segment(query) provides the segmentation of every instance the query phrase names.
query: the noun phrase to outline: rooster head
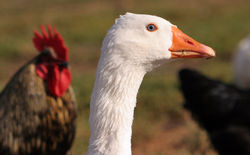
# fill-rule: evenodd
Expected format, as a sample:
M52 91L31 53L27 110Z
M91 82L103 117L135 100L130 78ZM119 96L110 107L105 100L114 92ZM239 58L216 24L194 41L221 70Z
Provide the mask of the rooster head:
M47 82L49 91L52 96L57 97L61 97L67 90L71 83L72 79L71 74L68 68L68 50L64 43L64 41L60 34L57 31L55 27L52 29L50 25L48 27L48 34L43 26L42 25L41 28L42 35L35 31L34 32L33 42L36 49L41 53L36 64L36 74Z

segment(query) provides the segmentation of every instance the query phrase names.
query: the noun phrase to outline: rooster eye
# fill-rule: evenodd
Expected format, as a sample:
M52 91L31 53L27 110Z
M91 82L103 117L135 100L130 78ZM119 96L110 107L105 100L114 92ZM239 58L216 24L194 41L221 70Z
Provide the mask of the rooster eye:
M152 32L157 30L158 29L156 25L154 24L148 24L146 27L148 31Z

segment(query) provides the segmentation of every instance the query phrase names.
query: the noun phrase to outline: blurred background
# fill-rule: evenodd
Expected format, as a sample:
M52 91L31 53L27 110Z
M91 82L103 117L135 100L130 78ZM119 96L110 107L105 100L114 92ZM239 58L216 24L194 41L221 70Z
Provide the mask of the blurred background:
M94 81L97 64L100 53L101 42L107 31L119 15L128 12L150 14L160 16L168 20L179 27L182 31L191 36L198 41L212 47L217 53L217 57L210 60L192 60L178 61L165 65L153 72L146 75L139 92L133 127L132 147L134 155L216 155L216 154L209 142L206 134L191 118L189 113L182 108L184 102L181 94L179 88L178 80L176 75L179 69L185 67L190 67L198 69L202 71L207 75L228 82L232 81L232 60L236 47L240 40L250 34L250 0L244 0L134 0L40 0L14 0L10 1L0 1L0 91L16 71L19 67L38 54L32 43L33 30L39 30L41 23L45 25L50 24L57 27L58 30L62 35L70 51L70 63L73 75L73 86L76 93L78 104L78 115L77 134L73 146L73 154L78 155L86 155L89 136L89 128L88 121L90 97Z

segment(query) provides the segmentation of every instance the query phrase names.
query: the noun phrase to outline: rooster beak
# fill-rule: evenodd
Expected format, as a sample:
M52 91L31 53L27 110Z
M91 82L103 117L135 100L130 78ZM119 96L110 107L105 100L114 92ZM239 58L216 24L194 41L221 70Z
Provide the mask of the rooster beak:
M185 34L175 26L172 26L172 35L173 33L172 45L169 49L169 50L171 53L171 58L210 58L215 57L215 51L211 48L207 46L196 41L187 35Z

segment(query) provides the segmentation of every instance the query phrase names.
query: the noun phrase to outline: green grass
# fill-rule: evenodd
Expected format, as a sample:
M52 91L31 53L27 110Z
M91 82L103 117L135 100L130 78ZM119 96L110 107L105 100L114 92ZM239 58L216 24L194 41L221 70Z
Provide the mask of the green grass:
M182 105L183 101L176 76L177 70L183 67L192 67L201 70L209 76L228 82L232 82L231 61L232 55L240 39L246 36L250 33L250 22L249 18L250 10L250 1L246 0L241 0L237 1L233 0L191 0L187 1L175 0L163 1L165 0L140 0L136 1L130 0L125 3L120 3L114 0L106 0L102 1L98 0L87 0L83 1L77 0L60 0L16 1L1 1L0 4L0 69L0 90L21 64L23 64L37 54L35 49L32 44L33 30L38 29L41 24L45 25L50 24L57 27L58 31L62 34L70 50L70 61L74 78L72 84L75 90L77 98L79 111L77 135L74 145L74 154L86 154L89 134L88 120L90 96L94 82L96 65L100 54L101 43L107 31L119 14L124 14L126 10L131 12L152 14L160 16L169 20L193 38L214 48L217 53L217 57L212 60L192 60L175 62L164 66L146 76L139 91L138 102L135 113L133 143L136 146L146 140L152 139L159 124L184 117ZM154 154L165 154L158 151ZM188 142L192 143L196 139L192 139Z

